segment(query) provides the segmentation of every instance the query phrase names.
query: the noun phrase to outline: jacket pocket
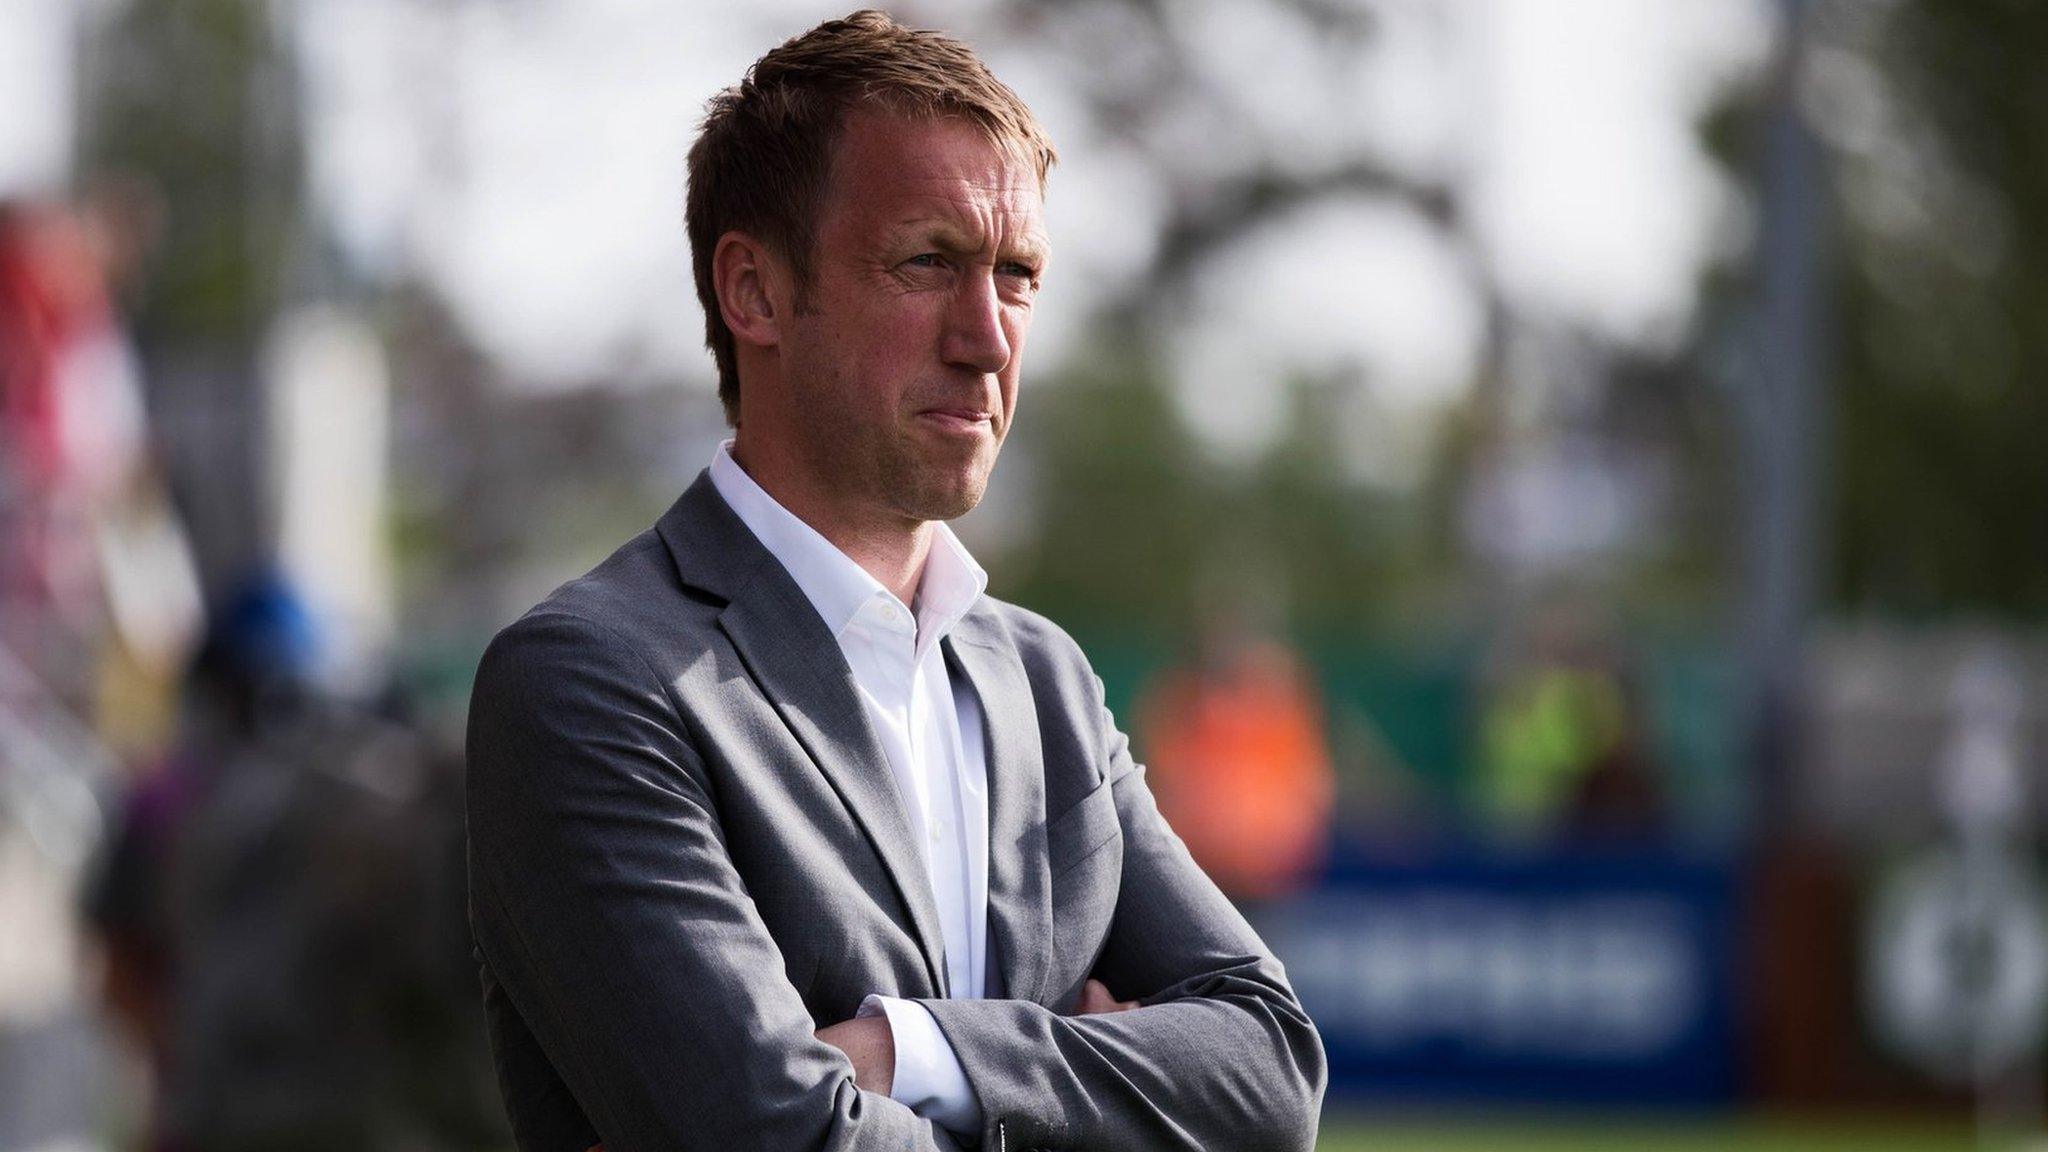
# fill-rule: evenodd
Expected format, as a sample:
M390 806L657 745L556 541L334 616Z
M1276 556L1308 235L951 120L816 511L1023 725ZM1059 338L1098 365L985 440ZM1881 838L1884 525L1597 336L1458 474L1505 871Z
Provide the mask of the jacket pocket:
M1048 849L1052 877L1053 963L1050 974L1053 987L1076 986L1091 971L1105 945L1119 897L1122 859L1122 837L1111 786L1106 781L1054 820L1048 828Z
M1056 880L1120 836L1120 831L1112 784L1106 780L1050 822L1047 828L1047 853L1052 876Z

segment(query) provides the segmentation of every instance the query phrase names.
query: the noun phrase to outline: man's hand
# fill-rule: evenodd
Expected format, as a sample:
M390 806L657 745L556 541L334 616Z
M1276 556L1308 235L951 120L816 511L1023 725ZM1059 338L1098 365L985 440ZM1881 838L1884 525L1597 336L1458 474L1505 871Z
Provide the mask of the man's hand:
M893 1033L884 1015L841 1022L816 1031L817 1038L841 1050L853 1064L857 1085L864 1090L888 1096L892 1088L895 1059ZM1117 1001L1101 981L1088 979L1074 1015L1084 1015L1125 1011L1139 1006L1137 1001Z
M895 1056L892 1032L884 1015L848 1020L816 1031L817 1038L838 1048L848 1056L854 1066L857 1086L865 1090L888 1096L892 1086ZM1074 1016L1125 1011L1138 1007L1138 1001L1117 1001L1102 982L1090 978L1086 982ZM592 1147L588 1152L604 1152L601 1144Z
M853 1064L858 1088L886 1096L891 1092L895 1059L893 1033L885 1015L847 1020L816 1031L815 1037L843 1051Z
M1087 980L1074 1015L1098 1014L1125 1011L1138 1007L1138 1001L1117 1001L1102 982L1091 978Z

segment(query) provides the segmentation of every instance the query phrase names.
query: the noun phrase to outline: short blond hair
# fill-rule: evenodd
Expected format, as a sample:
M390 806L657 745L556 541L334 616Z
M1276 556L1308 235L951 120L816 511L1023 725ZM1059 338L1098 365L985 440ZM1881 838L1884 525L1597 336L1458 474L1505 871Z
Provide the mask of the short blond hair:
M809 282L818 215L847 113L864 106L912 117L958 116L978 126L992 142L1035 165L1041 185L1057 156L1049 138L1027 106L985 66L966 44L938 32L908 28L879 11L865 10L820 25L780 45L756 61L740 83L713 96L689 155L686 217L696 288L706 316L706 342L717 364L720 397L729 423L738 423L739 397L735 342L721 315L711 263L720 237L741 230L773 247L792 267L800 295Z

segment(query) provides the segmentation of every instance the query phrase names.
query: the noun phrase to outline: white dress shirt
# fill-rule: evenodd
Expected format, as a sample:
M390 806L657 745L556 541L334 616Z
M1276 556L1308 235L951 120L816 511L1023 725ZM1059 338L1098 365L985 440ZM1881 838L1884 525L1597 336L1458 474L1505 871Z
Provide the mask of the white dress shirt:
M988 852L986 760L981 709L970 685L953 683L938 643L971 607L986 586L986 575L945 523L937 524L912 609L809 525L781 506L733 460L728 439L716 451L709 473L713 485L739 518L791 575L839 643L853 674L862 705L883 747L926 871L942 928L949 994L959 999L984 996ZM978 1132L981 1112L954 1051L930 1013L913 1001L871 993L861 1004L857 1016L886 1015L894 1039L895 1067L890 1096L952 1132Z

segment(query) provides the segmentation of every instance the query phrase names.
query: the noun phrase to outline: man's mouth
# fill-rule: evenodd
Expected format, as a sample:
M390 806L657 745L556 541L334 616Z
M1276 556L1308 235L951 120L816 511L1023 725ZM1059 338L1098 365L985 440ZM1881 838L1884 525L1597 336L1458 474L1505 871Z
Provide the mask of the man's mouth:
M993 415L990 411L968 407L942 407L923 410L919 415L949 431L975 433L993 430Z

